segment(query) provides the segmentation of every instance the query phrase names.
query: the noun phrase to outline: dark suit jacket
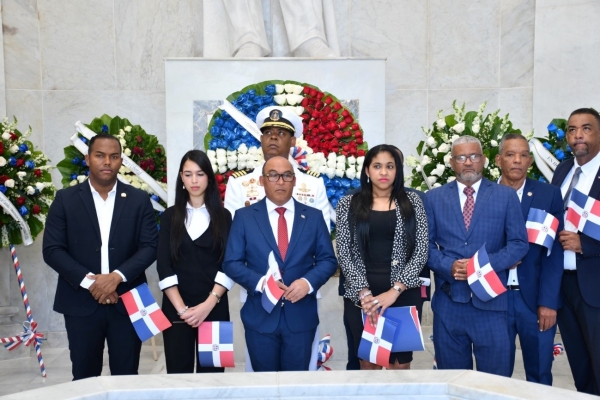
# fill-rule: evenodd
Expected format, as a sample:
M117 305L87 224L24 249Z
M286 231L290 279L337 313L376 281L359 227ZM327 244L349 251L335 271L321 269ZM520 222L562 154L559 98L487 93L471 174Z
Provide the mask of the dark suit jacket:
M594 307L600 307L600 290L598 290L598 284L600 281L600 242L580 232L579 233L582 249L582 254L576 254L577 276L582 296L585 302ZM560 187L574 164L573 158L563 162L557 166L552 181L553 185ZM600 168L597 173L597 177L587 195L596 199L600 200Z
M54 306L56 312L73 316L84 316L92 314L99 305L87 290L81 287L80 283L89 272L101 274L101 238L98 220L89 182L84 183L58 191L49 211L44 232L43 247L44 261L59 274ZM118 269L128 280L119 284L117 290L119 296L146 281L144 270L155 261L158 235L154 212L147 193L117 181L117 188L109 241L109 265L111 271ZM125 314L123 304L120 300L116 307Z
M557 233L550 256L547 256L547 249L540 245L530 243L528 252L517 269L519 284L525 302L532 312L537 313L538 306L544 306L556 310L560 307L560 288L563 269L563 263L564 257L562 247L558 239L558 233L564 229L563 203L560 190L548 184L527 178L521 202L524 220L527 220L530 208L540 209L555 216L559 221Z
M317 291L333 274L337 267L337 262L328 230L323 219L321 211L294 200L295 207L293 227L285 262L282 259L268 217L265 198L255 204L238 210L235 214L229 236L223 267L224 273L247 290L248 297L241 311L241 318L246 328L259 332L270 333L274 332L278 325L281 313L284 312L289 329L293 332L302 332L316 328L319 322L316 295ZM268 257L272 251L280 269L284 283L288 285L300 278L308 279L314 291L295 304L284 299L284 307L277 305L269 315L261 305L262 293L255 290L260 279L266 274L268 267Z
M514 189L493 183L483 177L475 201L475 207L468 233L464 223L456 180L428 192L426 206L429 228L429 259L427 265L433 270L437 289L433 297L432 306L435 312L436 296L449 294L453 301L464 303L471 301L475 307L485 310L507 311L507 295L502 294L495 298L485 302L473 295L467 281L456 281L451 274L452 264L459 259L469 259L485 244L491 265L505 286L508 274L507 270L524 257L528 249L527 235L518 197ZM446 289L448 293L440 293Z

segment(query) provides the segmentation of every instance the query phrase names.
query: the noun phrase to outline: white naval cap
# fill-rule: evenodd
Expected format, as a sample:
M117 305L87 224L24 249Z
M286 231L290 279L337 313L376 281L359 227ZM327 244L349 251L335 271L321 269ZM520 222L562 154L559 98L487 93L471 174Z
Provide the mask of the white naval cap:
M256 123L260 130L264 128L274 126L286 129L292 132L295 137L300 138L303 132L303 124L302 119L291 110L285 107L273 106L265 108L259 112L256 118Z

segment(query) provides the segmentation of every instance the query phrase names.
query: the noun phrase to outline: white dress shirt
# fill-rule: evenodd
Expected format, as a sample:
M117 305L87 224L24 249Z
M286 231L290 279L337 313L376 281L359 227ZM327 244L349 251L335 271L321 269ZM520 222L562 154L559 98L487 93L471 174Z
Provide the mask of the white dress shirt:
M574 172L577 167L581 167L581 173L578 181L574 188L587 196L592 186L595 181L597 172L600 167L600 153L584 165L579 165L576 158L572 168L565 178L561 186L561 191L563 199L570 185ZM564 250L564 269L571 270L576 270L576 257L575 252L568 250ZM577 232L576 228L566 221L566 212L565 215L565 231Z
M466 193L465 195L463 191L466 186L466 185L457 181L458 192L459 194L459 198L461 206L461 212L464 208L464 205L467 199ZM473 194L474 201L476 202L476 198L479 191L480 186L481 182L481 178L471 186L475 191Z
M509 272L508 280L507 281L507 285L513 285L511 286L519 285L517 270L518 267L513 268L515 269L510 269ZM526 181L525 179L521 187L517 190L517 194L519 198L519 201L522 201L522 198ZM500 184L502 178L501 176L498 180L498 184Z
M105 201L88 179L88 183L90 186L100 230L101 240L101 274L110 274L109 259L109 241L115 201L117 182L109 192L106 200ZM87 289L95 282L86 276L79 285ZM122 278L123 282L127 281L124 275L120 271L115 270ZM88 275L94 275L91 271Z

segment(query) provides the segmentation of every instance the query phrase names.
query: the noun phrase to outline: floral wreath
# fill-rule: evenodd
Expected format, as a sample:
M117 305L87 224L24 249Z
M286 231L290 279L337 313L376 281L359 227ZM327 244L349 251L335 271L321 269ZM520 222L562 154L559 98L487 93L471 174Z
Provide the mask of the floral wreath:
M4 209L0 216L0 247L7 247L11 244L31 244L43 229L48 211L54 197L56 189L51 181L49 159L40 151L35 150L33 144L25 139L31 135L31 127L23 134L17 128L18 121L15 117L11 123L7 117L3 119L0 146L0 206Z
M548 134L546 138L533 138L530 143L532 147L535 163L530 171L529 176L540 181L545 182L551 181L554 170L559 163L574 156L567 141L565 132L567 125L567 119L553 119L551 123L547 126Z
M476 111L465 112L465 104L459 107L454 100L452 104L454 113L444 117L442 110L438 111L437 118L431 129L422 128L426 136L425 140L420 142L417 148L418 157L410 156L406 158L406 165L411 168L411 173L406 178L410 187L424 191L434 188L455 180L455 176L450 167L451 149L452 142L461 136L468 135L478 138L481 142L486 161L483 171L483 176L493 181L497 180L501 173L495 162L495 157L498 153L498 145L505 134L512 133L521 134L519 129L514 129L507 113L503 118L499 118L500 109L484 116L486 102L482 103ZM532 138L533 132L524 136L528 141ZM533 166L528 173L535 174Z
M128 119L117 116L113 118L105 114L95 119L88 125L84 125L78 122L76 126L78 131L71 139L74 144L64 148L65 158L56 165L61 174L63 187L73 186L86 181L89 174L89 168L85 162L84 151L87 155L87 143L94 134L107 133L116 137L120 142L123 149L124 162L119 171L119 179L131 185L148 193L157 212L157 223L167 204L166 197L167 183L167 170L166 155L164 147L160 145L156 136L147 133L141 126L132 124ZM149 182L141 176L147 174L153 181ZM134 163L125 163L129 159Z
M334 209L340 198L351 189L360 187L360 172L368 146L364 139L364 133L353 113L335 96L312 85L293 81L271 80L250 85L228 96L224 107L215 112L210 122L205 140L205 147L218 181L221 194L223 199L227 181L235 171L255 168L264 161L260 141L255 137L230 114L238 111L254 122L259 111L268 106L281 106L289 108L303 119L304 136L296 140L296 147L291 149L291 154L301 167L320 173L325 185L328 198Z

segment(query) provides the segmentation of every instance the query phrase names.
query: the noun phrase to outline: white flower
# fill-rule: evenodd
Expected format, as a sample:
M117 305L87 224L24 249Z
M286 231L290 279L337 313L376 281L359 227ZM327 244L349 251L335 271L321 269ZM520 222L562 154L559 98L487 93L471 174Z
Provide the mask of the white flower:
M415 168L416 173L417 172L421 172L422 171L422 167L421 165L417 165Z
M452 128L453 131L458 133L459 134L463 132L465 128L465 126L464 122L459 123L455 124Z
M480 131L480 125L478 124L476 124L472 126L472 132L476 134L478 134Z
M450 176L452 177L448 177L447 182L448 183L449 183L455 180L457 178L454 176Z
M304 107L300 106L295 106L297 107L289 107L292 108L295 114L299 116L303 114L304 110Z
M25 177L27 173L23 171L19 171L18 173L17 171L17 177L22 181L24 177Z
M119 138L119 141L122 147L125 147L126 146L126 142L125 140L121 138L120 140Z
M490 144L492 147L496 147L498 146L498 142L494 140L492 140L491 139Z
M450 147L447 143L443 143L438 147L438 151L442 153L448 153L450 151Z
M147 192L152 192L148 184L144 183L142 183L140 187L140 189L141 189Z
M15 153L19 152L19 147L16 145L12 145L9 150L10 150L11 155L12 154L16 154Z
M11 139L10 138L10 132L6 131L2 133L2 139L7 140Z
M38 190L41 191L46 187L46 184L42 182L36 182L35 185Z
M451 143L452 143L460 137L459 135L453 135L450 139Z
M438 149L433 149L432 152L434 156L437 156L438 153Z
M321 174L326 174L327 170L327 167L325 165L321 165L323 166L320 166L318 172Z
M78 181L76 179L72 180L69 184L69 186L74 186L78 184Z
M141 186L140 182L136 179L134 180L132 180L131 185L136 188L139 189L141 188Z
M340 155L335 159L337 159L337 163L340 164L344 165L345 167L346 161L346 157L344 155Z
M227 154L225 149L217 149L216 152L216 157L218 158L222 158L226 157Z
M275 85L276 91L276 93L279 94L283 93L284 89L284 85L278 84Z
M211 162L211 165L214 173L216 174L218 171L218 167L216 163Z
M81 175L77 176L77 181L80 183L84 182L87 178L88 177L84 175Z
M354 167L353 167L346 169L346 176L350 179L355 179L356 175L356 171Z
M285 94L281 94L279 95L274 95L273 98L275 102L279 105L284 105L286 101L286 96Z
M331 168L335 168L337 163L335 159L330 159L332 158L328 159L326 163L327 167Z
M418 163L418 159L415 157L411 155L412 156L408 156L405 161L406 165L412 168L414 168Z
M427 176L427 182L430 184L428 185L432 185L437 182L437 177L433 176L429 176L428 178Z
M240 169L246 169L247 165L247 163L245 162L239 162L237 163L238 169L242 170Z
M219 173L225 173L228 169L226 165L222 166L219 166Z
M490 159L486 158L484 166L484 168L487 168L489 164L489 160Z
M431 187L436 188L441 186L441 184L436 182L436 183Z
M494 168L490 170L490 172L491 176L495 179L498 179L500 176L500 172L498 168Z
M227 165L227 158L225 157L218 157L217 160L217 165L220 167L219 170L222 169L220 168Z
M130 149L129 148L125 148L124 150L124 154L129 157L132 154Z
M423 156L420 163L422 166L425 165L429 164L432 160L428 155L423 155Z
M436 141L434 137L431 136L427 138L426 143L429 147L433 148L437 146L437 145Z
M436 121L437 126L439 129L443 129L446 125L445 119L443 118L441 118Z
M0 167L2 167L6 165L7 161L4 157L0 156Z
M131 132L132 128L131 126L126 126L124 129L125 132Z
M344 171L345 173L344 169L336 169L335 171L335 175L338 177L342 178L344 175Z
M355 165L356 161L356 158L353 156L349 156L347 159L348 164L352 166Z
M447 166L451 165L449 164L452 157L451 153L447 153L444 157L443 159L445 164L447 165L445 166Z
M247 148L246 144L242 143L238 148L238 153L245 154L248 152L248 146Z
M299 103L303 100L303 96L295 94L287 94L286 97L288 104L294 106Z
M123 138L125 134L125 131L122 129L120 129L118 135L119 137Z
M236 169L237 165L237 162L230 162L228 163L227 164L227 168L231 170Z
M335 176L335 169L333 168L327 168L325 173L329 179L333 179Z
M358 165L362 166L364 162L364 158L366 157L362 156L359 156L361 157L357 157L357 165Z
M337 154L332 152L330 152L327 157L328 160L332 159L336 159L337 158Z
M294 84L285 84L284 87L286 93L291 93L297 95L301 94L304 88L302 86Z
M213 150L207 150L207 152L206 153L209 158L209 159L214 158L216 159L216 152ZM245 144L240 145L240 149L243 145L245 147Z
M436 168L431 172L432 175L436 175L440 177L442 176L446 168L443 164L437 164Z
M27 186L25 190L27 195L31 195L35 194L35 188L34 188L31 186Z
M27 155L31 155L31 151L28 150L24 153Z

